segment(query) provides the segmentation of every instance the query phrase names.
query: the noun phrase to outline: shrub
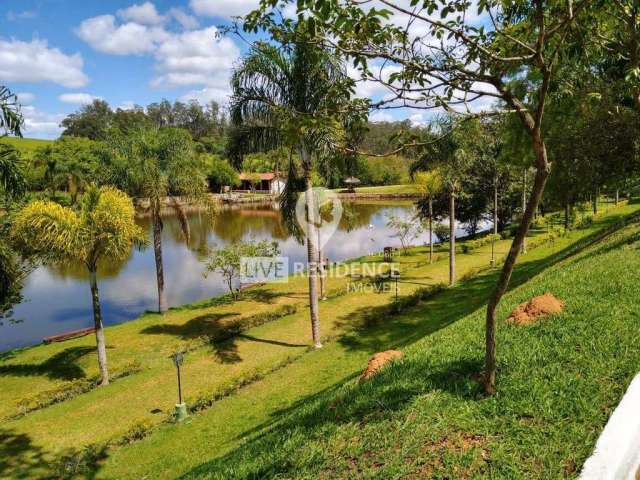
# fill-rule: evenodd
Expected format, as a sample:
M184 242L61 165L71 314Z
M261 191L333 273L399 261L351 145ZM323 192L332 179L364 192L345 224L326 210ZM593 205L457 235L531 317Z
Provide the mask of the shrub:
M450 236L449 225L442 223L436 223L434 227L434 232L440 242L448 242L450 238Z

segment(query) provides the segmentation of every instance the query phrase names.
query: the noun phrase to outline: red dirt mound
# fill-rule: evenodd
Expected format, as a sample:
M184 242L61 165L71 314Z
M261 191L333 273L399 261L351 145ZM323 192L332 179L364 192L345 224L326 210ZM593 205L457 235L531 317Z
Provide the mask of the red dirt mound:
M536 322L541 318L562 312L564 306L564 302L558 299L550 293L546 293L543 295L534 297L527 302L523 303L513 310L512 314L506 319L507 323L514 324L519 326L532 324Z
M388 363L396 359L402 358L403 356L402 352L395 350L389 350L377 353L372 356L369 361L367 367L361 376L358 382L361 382L369 378L375 374Z

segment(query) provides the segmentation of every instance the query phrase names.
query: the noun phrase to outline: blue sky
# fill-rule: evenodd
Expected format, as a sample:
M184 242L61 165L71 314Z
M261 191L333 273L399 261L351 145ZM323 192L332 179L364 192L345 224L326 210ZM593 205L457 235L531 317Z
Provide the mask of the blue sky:
M103 98L114 108L129 108L134 104L145 106L163 99L188 101L193 98L203 103L213 100L225 105L229 94L229 80L232 68L247 48L241 40L233 36L218 37L219 27L228 24L234 16L244 15L257 6L258 0L69 0L2 0L3 9L0 15L0 84L7 86L19 95L25 120L24 136L36 138L56 138L61 132L59 125L64 117L95 98ZM369 119L374 121L410 118L416 124L424 124L430 114L402 109L373 112ZM357 95L378 100L389 93L379 84L368 81L357 83ZM380 65L380 75L386 77L399 67ZM400 15L394 21L406 23L407 19ZM409 5L411 0L398 0L399 4ZM349 74L356 78L360 75L349 68Z
M3 13L0 17L0 82L20 94L26 121L25 136L41 138L54 138L58 136L60 119L94 97L104 98L114 107L136 104L145 105L163 98L187 100L192 97L203 102L210 100L224 101L228 92L228 81L231 68L245 48L239 39L228 37L216 40L217 27L229 22L231 17L251 10L258 0L157 0L152 2L117 0L3 0Z

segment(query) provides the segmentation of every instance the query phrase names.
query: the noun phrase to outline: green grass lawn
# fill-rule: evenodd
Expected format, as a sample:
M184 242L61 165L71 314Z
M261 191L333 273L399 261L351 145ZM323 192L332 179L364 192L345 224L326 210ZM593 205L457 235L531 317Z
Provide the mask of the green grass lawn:
M482 369L484 301L495 280L495 271L474 277L395 317L381 317L366 329L355 331L221 401L186 424L165 426L145 439L96 459L93 472L100 478L252 478L541 478L575 478L609 415L640 365L640 349L637 345L640 286L634 273L640 268L640 240L637 223L615 233L594 247L584 249L586 242L570 243L550 254L542 248L530 252L519 265L512 280L516 288L507 294L498 311L502 320L520 302L549 291L566 302L565 313L528 327L508 326L500 322L498 336L499 394L486 399L474 377ZM372 351L390 347L401 348L407 356L370 381L359 385L354 381Z
M265 425L282 418L281 411L325 388L335 389L362 368L371 353L392 346L406 346L482 307L494 277L484 275L477 285L471 281L434 297L429 308L408 316L389 318L388 306L393 294L344 293L346 278L332 279L328 289L335 294L320 306L325 348L311 352L304 278L295 278L287 284L266 285L237 303L210 302L173 310L163 317L153 314L106 330L110 366L115 373L129 371L133 374L116 380L108 387L90 390L15 419L20 403L43 397L97 374L92 337L11 352L0 357L0 415L5 418L0 434L3 439L0 457L9 459L0 467L14 476L32 477L49 471L49 464L59 464L59 458L78 458L78 451L95 443L83 456L90 468L105 468L101 475L110 478L138 478L151 471L156 478L164 468L168 479L237 448L240 442L263 430ZM589 227L532 250L521 260L514 282L522 282L565 255L574 244L640 208L635 203L604 213ZM188 349L183 372L188 404L211 404L211 399L225 397L194 417L190 425L165 426L175 400L175 375L168 356L176 349ZM398 258L405 280L431 286L447 280L447 256L441 253L435 265L428 265L424 247ZM236 321L247 321L287 305L296 311L222 341ZM489 245L457 258L460 275L488 266ZM149 428L155 429L146 440L121 448L102 449L103 444L142 437ZM401 297L410 294L423 285L402 284ZM498 243L498 253L503 256L509 245L509 240ZM199 432L198 425L212 434ZM181 446L179 439L191 439Z
M0 142L14 146L18 150L22 153L30 153L38 148L46 145L51 143L53 141L47 140L26 138L8 137L3 137Z

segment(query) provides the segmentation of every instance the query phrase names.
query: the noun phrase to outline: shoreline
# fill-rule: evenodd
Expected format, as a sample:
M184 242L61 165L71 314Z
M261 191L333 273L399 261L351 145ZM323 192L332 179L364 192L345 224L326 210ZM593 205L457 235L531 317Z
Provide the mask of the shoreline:
M278 201L278 195L270 194L244 194L246 193L234 194L210 193L206 196L215 206L226 205L234 205L251 204L270 203ZM337 197L341 200L414 200L420 198L420 194L415 192L358 192L336 191ZM195 202L191 199L184 197L177 196L175 197L164 197L161 201L161 210L162 214L174 211L174 201L181 208L187 211L205 211L208 207ZM134 204L137 215L143 216L149 214L145 210L149 210L149 200L146 198L134 198Z

